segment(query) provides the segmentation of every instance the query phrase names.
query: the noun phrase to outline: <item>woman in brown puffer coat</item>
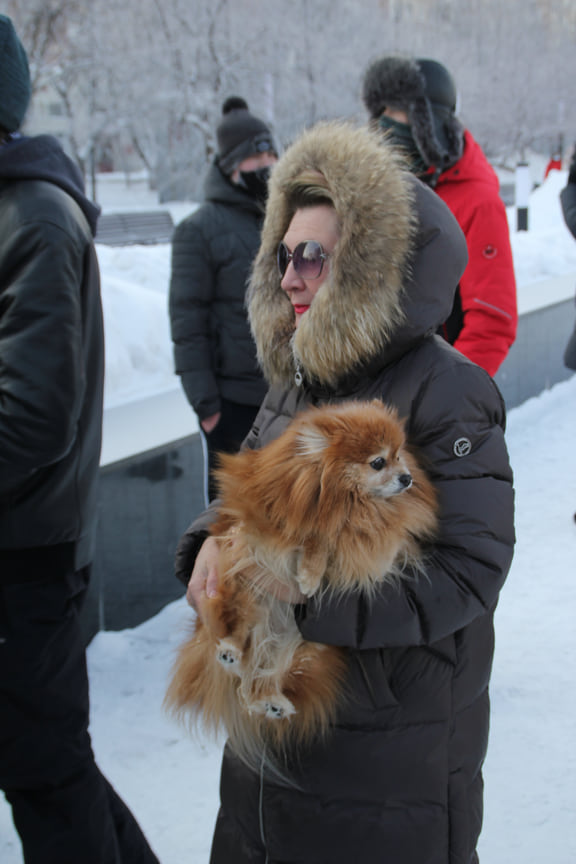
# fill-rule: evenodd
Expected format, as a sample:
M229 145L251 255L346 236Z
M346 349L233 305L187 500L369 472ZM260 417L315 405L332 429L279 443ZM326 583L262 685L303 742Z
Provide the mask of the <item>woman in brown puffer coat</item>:
M377 398L397 407L438 491L441 509L439 534L425 576L403 580L399 587L384 584L370 604L358 593L334 603L328 598L293 607L304 638L348 648L348 698L326 740L295 754L291 770L295 785L282 785L264 771L258 777L226 750L222 767L221 804L211 855L211 864L373 864L474 864L482 817L482 765L487 749L489 713L488 685L493 655L493 613L512 558L514 540L512 475L504 439L504 405L491 377L434 334L450 310L458 281L466 263L466 241L448 209L437 196L408 173L391 149L371 132L337 124L323 124L304 134L284 155L273 172L261 245L251 281L248 310L261 361L270 389L244 446L259 448L280 434L296 413L310 405ZM205 538L213 514L208 511L191 525L178 550L177 571L194 606L202 590L213 588L216 571L215 540ZM277 249L282 240L291 254L301 241L321 241L326 255L318 277L302 278L291 257L281 278L277 264Z

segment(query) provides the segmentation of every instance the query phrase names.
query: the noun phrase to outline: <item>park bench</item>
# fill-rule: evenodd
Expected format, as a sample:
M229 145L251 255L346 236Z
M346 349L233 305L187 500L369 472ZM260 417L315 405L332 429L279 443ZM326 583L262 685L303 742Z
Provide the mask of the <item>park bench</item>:
M95 239L97 243L113 246L121 246L141 244L148 245L163 243L167 243L171 241L174 225L171 214L168 210L155 210L153 211L105 213L99 217Z

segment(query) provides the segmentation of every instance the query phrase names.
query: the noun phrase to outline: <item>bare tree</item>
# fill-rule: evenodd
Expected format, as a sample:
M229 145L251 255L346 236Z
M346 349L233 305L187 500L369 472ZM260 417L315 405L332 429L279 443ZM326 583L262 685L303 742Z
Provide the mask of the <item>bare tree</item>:
M573 103L573 74L576 37L576 4L571 0L512 0L504 4L496 0L294 0L290 6L276 0L137 0L8 0L7 6L29 52L35 88L53 87L68 118L70 148L88 168L106 141L114 140L119 161L130 155L146 168L161 197L198 197L206 165L213 156L215 133L224 99L234 93L244 96L255 113L271 122L280 145L288 141L304 127L322 118L349 117L361 123L366 119L360 96L363 72L371 60L388 52L437 58L451 70L459 87L461 118L491 154L534 148L545 151L563 135L569 146L576 137L576 117L565 108Z

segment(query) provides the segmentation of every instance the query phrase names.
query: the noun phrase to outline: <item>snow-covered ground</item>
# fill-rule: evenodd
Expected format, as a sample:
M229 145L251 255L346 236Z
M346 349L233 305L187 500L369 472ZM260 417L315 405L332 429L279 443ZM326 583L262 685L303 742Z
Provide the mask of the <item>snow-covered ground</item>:
M576 524L573 517L576 507L576 380L576 376L509 412L507 437L517 488L517 552L496 616L497 646L492 685L492 731L486 770L485 823L480 846L482 864L574 864L576 860L576 678L574 673L576 653ZM99 633L88 649L92 705L92 734L98 763L136 814L163 864L206 864L217 806L220 742L190 738L161 710L164 692L175 649L186 632L192 614L182 600L169 605L153 619L130 631ZM173 375L166 305L169 264L169 246L114 249L100 246L107 345L107 407L179 386ZM531 197L529 233L511 235L520 294L553 275L576 274L576 243L563 225L557 195L566 179L566 172L555 172ZM5 802L0 798L0 864L22 864L21 850ZM128 209L133 198L110 182L101 199L107 209ZM175 222L194 205L176 205ZM154 206L142 189L138 207ZM510 211L512 229L516 216Z

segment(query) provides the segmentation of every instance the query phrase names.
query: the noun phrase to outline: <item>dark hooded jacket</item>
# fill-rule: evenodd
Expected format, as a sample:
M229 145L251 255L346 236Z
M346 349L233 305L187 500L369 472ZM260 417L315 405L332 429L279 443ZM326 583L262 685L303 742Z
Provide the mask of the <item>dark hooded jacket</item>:
M450 309L458 281L466 263L466 242L455 220L440 198L401 168L393 151L371 132L328 123L308 132L288 150L273 171L262 242L251 282L249 312L261 362L271 386L245 446L260 447L279 435L297 412L309 405L378 397L397 408L406 419L408 439L419 452L438 491L441 509L439 534L424 576L411 575L397 585L384 584L370 603L359 593L340 599L311 600L294 611L304 638L348 648L348 698L326 740L292 755L293 787L251 773L226 750L222 768L221 805L212 852L212 864L351 864L471 864L477 860L475 850L482 819L482 765L487 746L489 709L488 686L493 655L493 613L512 558L514 538L512 477L504 437L504 405L491 377L434 334ZM330 273L295 331L292 306L281 288L274 255L292 217L287 193L295 176L312 168L326 177L341 224L341 237L331 259ZM176 569L185 579L212 517L209 512L195 521L181 541ZM296 369L304 380L295 384Z
M29 573L37 562L46 575L53 560L56 571L63 560L80 568L92 561L101 434L104 349L99 274L93 241L99 209L85 197L80 172L53 137L15 138L0 147L0 572L18 573L17 562L25 562Z
M567 185L562 190L560 196L562 210L565 222L567 227L576 239L576 152L573 157L569 172ZM563 358L565 366L569 369L576 371L576 323L570 336L564 352Z
M266 391L266 386L256 360L256 351L248 323L245 300L249 271L259 246L263 212L262 206L242 188L228 180L215 161L209 170L205 185L205 203L176 227L172 243L172 268L169 298L171 329L174 346L175 371L181 376L182 385L190 403L201 420L220 411L220 398L245 405L259 406Z
M576 152L570 167L567 184L562 190L560 194L561 207L566 225L576 240Z

